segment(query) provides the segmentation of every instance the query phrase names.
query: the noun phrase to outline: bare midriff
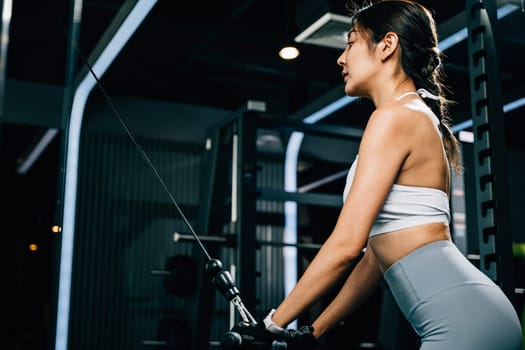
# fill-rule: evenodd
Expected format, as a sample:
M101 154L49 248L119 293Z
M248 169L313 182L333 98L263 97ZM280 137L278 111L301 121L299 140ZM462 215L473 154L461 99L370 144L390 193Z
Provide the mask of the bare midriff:
M392 264L417 249L425 245L436 241L445 240L450 240L450 232L448 224L444 223L431 223L377 235L370 238L369 241L370 246L382 271L386 271Z

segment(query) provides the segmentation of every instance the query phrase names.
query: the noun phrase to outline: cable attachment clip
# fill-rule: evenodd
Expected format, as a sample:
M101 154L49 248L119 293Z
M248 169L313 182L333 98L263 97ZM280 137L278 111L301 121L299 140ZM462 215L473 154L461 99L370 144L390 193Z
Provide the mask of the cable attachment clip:
M211 278L212 282L220 293L230 302L235 306L244 322L253 324L257 324L255 319L244 305L240 297L240 293L235 285L229 272L223 269L221 260L215 259L211 259L206 263L205 268Z

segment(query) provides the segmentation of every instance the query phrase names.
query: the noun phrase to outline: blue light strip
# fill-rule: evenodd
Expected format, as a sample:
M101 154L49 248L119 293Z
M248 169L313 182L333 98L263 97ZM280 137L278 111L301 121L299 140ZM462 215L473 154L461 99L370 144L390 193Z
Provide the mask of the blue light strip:
M79 150L81 127L84 110L89 95L96 83L95 78L88 71L74 93L68 133L64 198L64 212L62 228L62 238L60 262L57 319L55 345L55 350L66 350L68 345L71 281L72 271L76 204ZM98 78L102 76L156 2L156 0L138 0L136 4L101 54L92 67L93 71Z
M451 130L453 133L457 133L458 132L466 129L472 127L473 123L472 119L471 119L464 121L453 126L451 126Z
M297 174L298 156L304 135L302 132L293 132L290 137L287 146L285 158L284 187L285 191L293 193L297 191ZM285 295L288 295L293 288L297 280L298 275L297 266L297 248L289 246L283 246L284 272L284 283ZM297 203L294 201L285 201L284 206L285 224L283 238L283 243L297 244ZM294 320L290 326L296 328L297 326Z
M293 132L290 137L286 149L285 156L284 187L285 191L294 193L297 192L297 168L300 148L305 134L301 132ZM284 269L284 283L285 295L288 295L295 285L297 281L298 274L297 267L297 248L289 246L283 247ZM293 201L286 201L284 204L285 224L283 238L283 243L297 244L297 203ZM344 96L324 107L318 111L303 119L303 123L313 124L356 100L356 97ZM295 320L289 325L292 327L298 327Z
M507 113L521 107L525 105L525 97L523 97L519 99L509 103L503 106L503 112L506 113Z
M468 33L467 28L463 28L458 31L445 38L439 42L438 46L441 51L444 51L468 38ZM497 16L498 20L503 18L507 16L518 9L518 6L510 4L507 4L497 9Z
M6 84L7 53L10 40L10 31L9 31L11 23L13 11L13 0L6 0L1 3L2 18L1 29L2 36L0 39L0 114L4 114L4 104Z
M17 168L17 174L25 174L35 163L56 135L58 133L58 129L50 128L44 134L26 158L24 162Z
M441 51L445 51L451 47L456 45L464 40L468 37L468 33L467 28L462 28L462 29L442 40L438 43L438 46Z
M503 112L506 113L510 112L525 105L525 97L522 97L522 98L506 104L503 107ZM466 129L472 127L473 123L472 119L470 119L465 121L451 127L451 130L455 133Z
M520 8L516 5L510 4L506 4L497 9L497 16L498 20L499 20L507 16L515 11L519 9Z
M292 192L297 192L297 165L300 148L304 137L303 132L293 132L290 137L286 150L285 157L285 191ZM291 247L283 247L285 269L284 267L284 273L285 295L288 295L297 282L297 248ZM283 241L297 243L297 202L285 202L285 224ZM315 123L331 114L355 101L357 97L344 96L324 107L320 110L303 119L303 122L310 124ZM466 39L468 35L467 29L463 28L450 36L441 40L438 46L442 52ZM517 6L511 4L507 4L498 9L497 14L498 20L517 10ZM290 325L296 328L296 320Z
M357 97L344 96L324 107L318 111L303 119L303 122L309 124L313 124L322 119L328 116L342 108L358 99Z

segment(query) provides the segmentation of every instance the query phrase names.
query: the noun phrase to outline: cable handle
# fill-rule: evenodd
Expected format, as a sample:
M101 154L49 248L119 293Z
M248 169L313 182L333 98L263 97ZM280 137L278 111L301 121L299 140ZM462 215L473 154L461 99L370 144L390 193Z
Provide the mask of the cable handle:
M211 278L212 282L218 291L230 302L235 306L243 321L252 324L257 324L256 320L250 313L243 303L240 297L240 293L234 283L230 273L224 270L221 260L216 259L210 259L205 263L205 268Z

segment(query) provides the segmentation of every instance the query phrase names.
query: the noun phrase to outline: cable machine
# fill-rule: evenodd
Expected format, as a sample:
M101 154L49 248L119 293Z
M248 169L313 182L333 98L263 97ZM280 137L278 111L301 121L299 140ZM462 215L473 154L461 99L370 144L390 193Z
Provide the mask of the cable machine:
M281 247L288 246L284 243L261 241L256 239L257 213L256 203L258 199L282 202L287 201L324 206L339 206L343 203L341 196L322 193L292 193L276 189L257 188L257 174L260 168L257 151L257 129L279 130L284 133L295 131L303 131L321 136L340 137L345 139L360 138L363 131L352 128L326 125L310 125L298 121L284 120L275 120L261 115L265 108L263 103L250 101L246 106L208 130L202 166L202 175L199 220L202 225L199 229L208 236L199 236L204 243L214 243L212 254L218 255L220 246L235 248L231 263L235 268L235 282L243 296L244 303L248 310L258 310L260 297L257 293L256 281L260 274L256 267L256 251L262 246L267 245ZM203 280L199 309L198 322L199 336L196 340L195 349L205 349L211 339L203 335L209 334L211 329L210 325L214 312L214 288L207 288ZM292 246L304 249L318 249L320 245L299 243ZM178 239L194 239L189 235L179 234ZM230 320L231 326L236 320Z

